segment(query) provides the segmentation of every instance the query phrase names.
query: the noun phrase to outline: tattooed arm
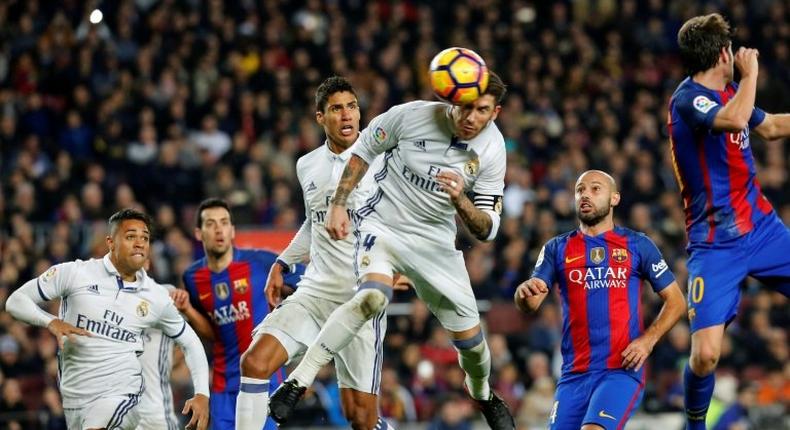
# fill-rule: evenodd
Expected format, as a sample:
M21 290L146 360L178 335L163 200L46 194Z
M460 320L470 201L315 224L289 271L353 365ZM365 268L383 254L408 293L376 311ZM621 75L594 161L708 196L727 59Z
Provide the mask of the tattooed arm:
M485 211L480 209L468 198L466 194L462 193L457 199L451 200L458 214L470 231L478 240L485 241L489 237L493 225L493 221L490 215Z
M365 174L369 166L362 158L353 153L345 167L336 189L330 201L333 206L346 206L347 200L350 194Z
M368 168L368 163L354 153L346 165L344 171L336 189L330 201L325 227L331 238L335 240L339 240L343 239L348 235L350 228L350 220L346 208L348 197L365 174Z
M458 214L466 225L476 238L482 241L488 241L493 240L498 229L499 221L499 215L496 209L497 205L496 202L501 196L476 195L473 203L464 191L464 181L462 177L454 172L446 171L442 171L437 175L437 179L442 185L444 190L448 195Z

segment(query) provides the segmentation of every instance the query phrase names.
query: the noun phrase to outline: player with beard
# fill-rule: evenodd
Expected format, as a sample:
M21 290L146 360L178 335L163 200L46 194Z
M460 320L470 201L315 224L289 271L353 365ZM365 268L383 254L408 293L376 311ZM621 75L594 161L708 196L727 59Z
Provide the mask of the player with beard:
M580 176L575 184L575 204L580 229L554 237L545 244L538 257L532 278L519 285L514 296L515 305L524 312L536 312L554 283L558 284L563 315L562 370L549 423L549 429L590 430L623 428L642 398L644 386L644 364L656 343L682 316L685 306L683 294L655 244L644 234L613 225L613 208L621 200L615 181L608 173L591 169ZM644 330L640 302L642 280L647 280L664 303L654 322Z
M196 261L185 271L183 278L186 290L177 290L172 294L177 309L183 313L199 335L213 343L213 368L211 410L211 428L216 430L236 428L235 418L236 400L241 384L240 362L242 353L251 345L253 328L262 321L269 311L265 288L270 268L275 263L277 255L268 251L234 248L233 243L235 231L228 203L222 199L210 198L200 204L196 214L195 238L202 243L206 256ZM284 276L284 284L294 288L304 270L301 265L294 265L292 273ZM270 382L263 389L273 389L284 379L285 369L281 368L274 371ZM276 425L269 419L264 428L273 429Z

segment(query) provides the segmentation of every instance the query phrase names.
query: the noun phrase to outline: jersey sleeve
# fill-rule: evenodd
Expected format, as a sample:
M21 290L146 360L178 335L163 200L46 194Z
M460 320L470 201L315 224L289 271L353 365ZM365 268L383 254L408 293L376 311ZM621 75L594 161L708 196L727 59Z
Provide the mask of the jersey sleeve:
M548 288L551 288L556 280L556 239L550 239L542 248L538 256L532 275L532 277L543 280L547 284Z
M36 279L37 290L43 301L48 301L56 298L68 296L74 287L72 281L74 273L77 269L77 262L66 262L51 267Z
M759 107L755 106L749 120L748 124L751 130L752 129L760 125L764 121L766 116L766 112Z
M714 100L710 94L701 90L688 90L679 93L676 100L676 108L682 119L693 129L712 129L715 116L722 107L718 101Z
M163 296L163 299L167 298L167 301L162 308L159 318L155 325L158 328L166 335L174 339L182 335L186 327L186 322L174 305L173 301L167 296Z
M292 266L291 271L283 276L283 282L292 288L296 288L298 283L305 271L305 265L301 264L296 264Z
M207 310L203 308L203 306L199 299L196 287L192 281L191 278L193 271L188 269L182 276L182 280L185 288L188 294L191 306L201 314L207 317L209 315Z
M357 155L370 165L378 155L397 146L402 130L402 125L407 109L402 105L398 105L383 113L374 118L368 126L361 132L359 137L351 148L352 154Z
M496 145L497 149L493 156L480 160L480 173L472 188L473 193L477 195L502 196L504 192L504 182L506 170L506 159L505 144L500 135L497 134L496 141L487 143L490 145Z
M654 292L659 292L676 280L668 265L655 244L649 237L641 234L638 247L640 258L640 272L645 280L646 278L650 283Z

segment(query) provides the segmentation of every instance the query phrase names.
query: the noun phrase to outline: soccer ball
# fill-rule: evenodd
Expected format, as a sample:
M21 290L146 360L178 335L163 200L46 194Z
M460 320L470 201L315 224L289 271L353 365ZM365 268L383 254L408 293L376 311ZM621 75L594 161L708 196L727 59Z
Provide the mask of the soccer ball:
M430 64L430 83L435 94L444 101L458 105L468 104L480 97L487 88L489 77L488 69L483 59L475 52L466 48L454 47L443 50L433 58Z

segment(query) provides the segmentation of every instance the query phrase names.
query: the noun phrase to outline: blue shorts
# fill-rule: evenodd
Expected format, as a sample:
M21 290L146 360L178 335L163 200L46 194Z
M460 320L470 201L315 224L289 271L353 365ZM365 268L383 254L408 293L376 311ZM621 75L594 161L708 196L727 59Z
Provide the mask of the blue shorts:
M238 392L212 392L210 400L210 421L209 430L224 430L235 429L235 418L236 404ZM264 427L265 430L277 430L276 423L269 416Z
M555 401L549 419L548 426L550 430L579 430L584 424L596 424L607 430L622 429L641 401L644 391L644 384L638 380L630 373L620 370L599 370L563 376L556 390Z
M723 244L691 244L688 249L690 255L687 265L689 274L688 289L688 315L692 332L705 328L730 322L736 315L740 299L740 285L747 276L752 276L787 296L790 295L790 231L774 213L757 222L752 231L737 239Z

